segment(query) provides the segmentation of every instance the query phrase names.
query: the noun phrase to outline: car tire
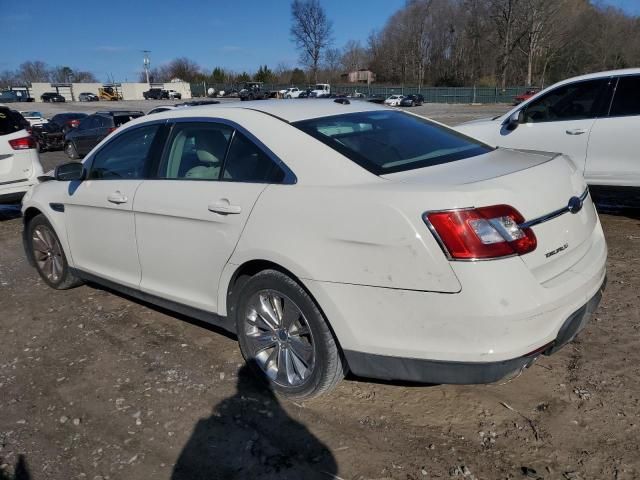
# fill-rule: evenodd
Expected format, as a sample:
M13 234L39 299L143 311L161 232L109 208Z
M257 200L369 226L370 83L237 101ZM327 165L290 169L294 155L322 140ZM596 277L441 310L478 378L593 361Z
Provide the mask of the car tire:
M72 273L68 265L67 260L59 239L53 228L44 215L39 214L30 220L27 226L27 243L29 250L29 254L37 271L43 280L51 287L55 289L62 290L69 289L81 285L83 282Z
M70 159L75 160L79 159L80 157L75 146L72 142L67 142L67 143L64 148L65 153L67 154Z
M341 350L324 316L314 301L304 288L289 276L277 270L264 270L249 278L241 288L234 306L238 339L242 355L259 377L266 381L274 392L291 399L309 399L329 392L343 379L347 369Z

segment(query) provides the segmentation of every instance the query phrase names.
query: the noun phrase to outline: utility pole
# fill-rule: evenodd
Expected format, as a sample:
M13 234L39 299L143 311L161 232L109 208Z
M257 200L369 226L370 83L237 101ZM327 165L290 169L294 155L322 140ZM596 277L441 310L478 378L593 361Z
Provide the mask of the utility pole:
M146 80L148 85L150 85L149 71L150 63L149 55L152 51L146 50L141 51L144 53L144 58L143 63L146 76Z

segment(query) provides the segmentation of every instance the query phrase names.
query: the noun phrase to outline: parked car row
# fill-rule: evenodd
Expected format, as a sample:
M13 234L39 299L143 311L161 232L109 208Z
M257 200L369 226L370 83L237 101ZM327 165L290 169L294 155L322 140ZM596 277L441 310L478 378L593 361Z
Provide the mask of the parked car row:
M174 90L168 90L157 88L152 88L147 91L143 92L143 96L145 100L153 99L157 100L164 99L181 99L182 95L178 92Z

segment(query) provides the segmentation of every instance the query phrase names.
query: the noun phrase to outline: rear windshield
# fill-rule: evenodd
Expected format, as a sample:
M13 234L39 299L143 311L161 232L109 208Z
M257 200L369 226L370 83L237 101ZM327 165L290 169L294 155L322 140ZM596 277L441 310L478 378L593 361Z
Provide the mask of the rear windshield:
M491 147L428 120L401 112L381 110L377 111L347 114L302 121L293 125L329 146L376 175L380 175L443 164L483 154L491 151Z
M14 111L4 108L0 108L0 135L4 135L16 132L25 128L26 126L24 118L18 113Z
M125 114L127 115L122 115L114 116L114 123L115 127L118 127L132 120L141 116L143 116L140 114Z

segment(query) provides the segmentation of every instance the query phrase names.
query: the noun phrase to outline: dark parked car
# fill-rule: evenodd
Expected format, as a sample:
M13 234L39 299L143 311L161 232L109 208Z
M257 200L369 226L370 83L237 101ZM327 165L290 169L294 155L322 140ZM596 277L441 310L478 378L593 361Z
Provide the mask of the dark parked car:
M179 104L175 104L176 107L185 106L193 106L208 105L219 104L220 102L216 100L191 100L193 101L184 102Z
M143 96L145 100L152 99L169 99L169 94L167 90L165 90L157 88L151 88L151 89L145 92L143 92Z
M88 92L83 92L81 93L80 93L78 98L80 102L84 102L99 101L99 99L98 95Z
M366 100L372 103L382 104L387 97L385 95L379 94L373 94L369 96Z
M259 100L266 99L270 98L271 92L266 90L263 90L263 86L262 82L247 82L240 91L239 94L241 101L252 100Z
M41 95L41 100L44 102L65 102L65 97L59 94L60 93L50 92L46 92Z
M62 113L54 115L49 121L56 124L61 130L63 134L65 134L72 129L78 126L78 125L82 119L86 118L89 114L79 113Z
M65 136L60 126L52 122L34 125L30 128L31 134L37 145L39 152L54 150L59 150L63 149Z
M422 105L424 102L424 97L420 94L411 94L406 96L401 100L400 105L401 106L409 107Z
M144 115L142 111L101 111L88 116L81 121L77 127L69 131L65 137L65 151L71 159L78 159L84 156L88 153L109 134L125 123L129 121Z

